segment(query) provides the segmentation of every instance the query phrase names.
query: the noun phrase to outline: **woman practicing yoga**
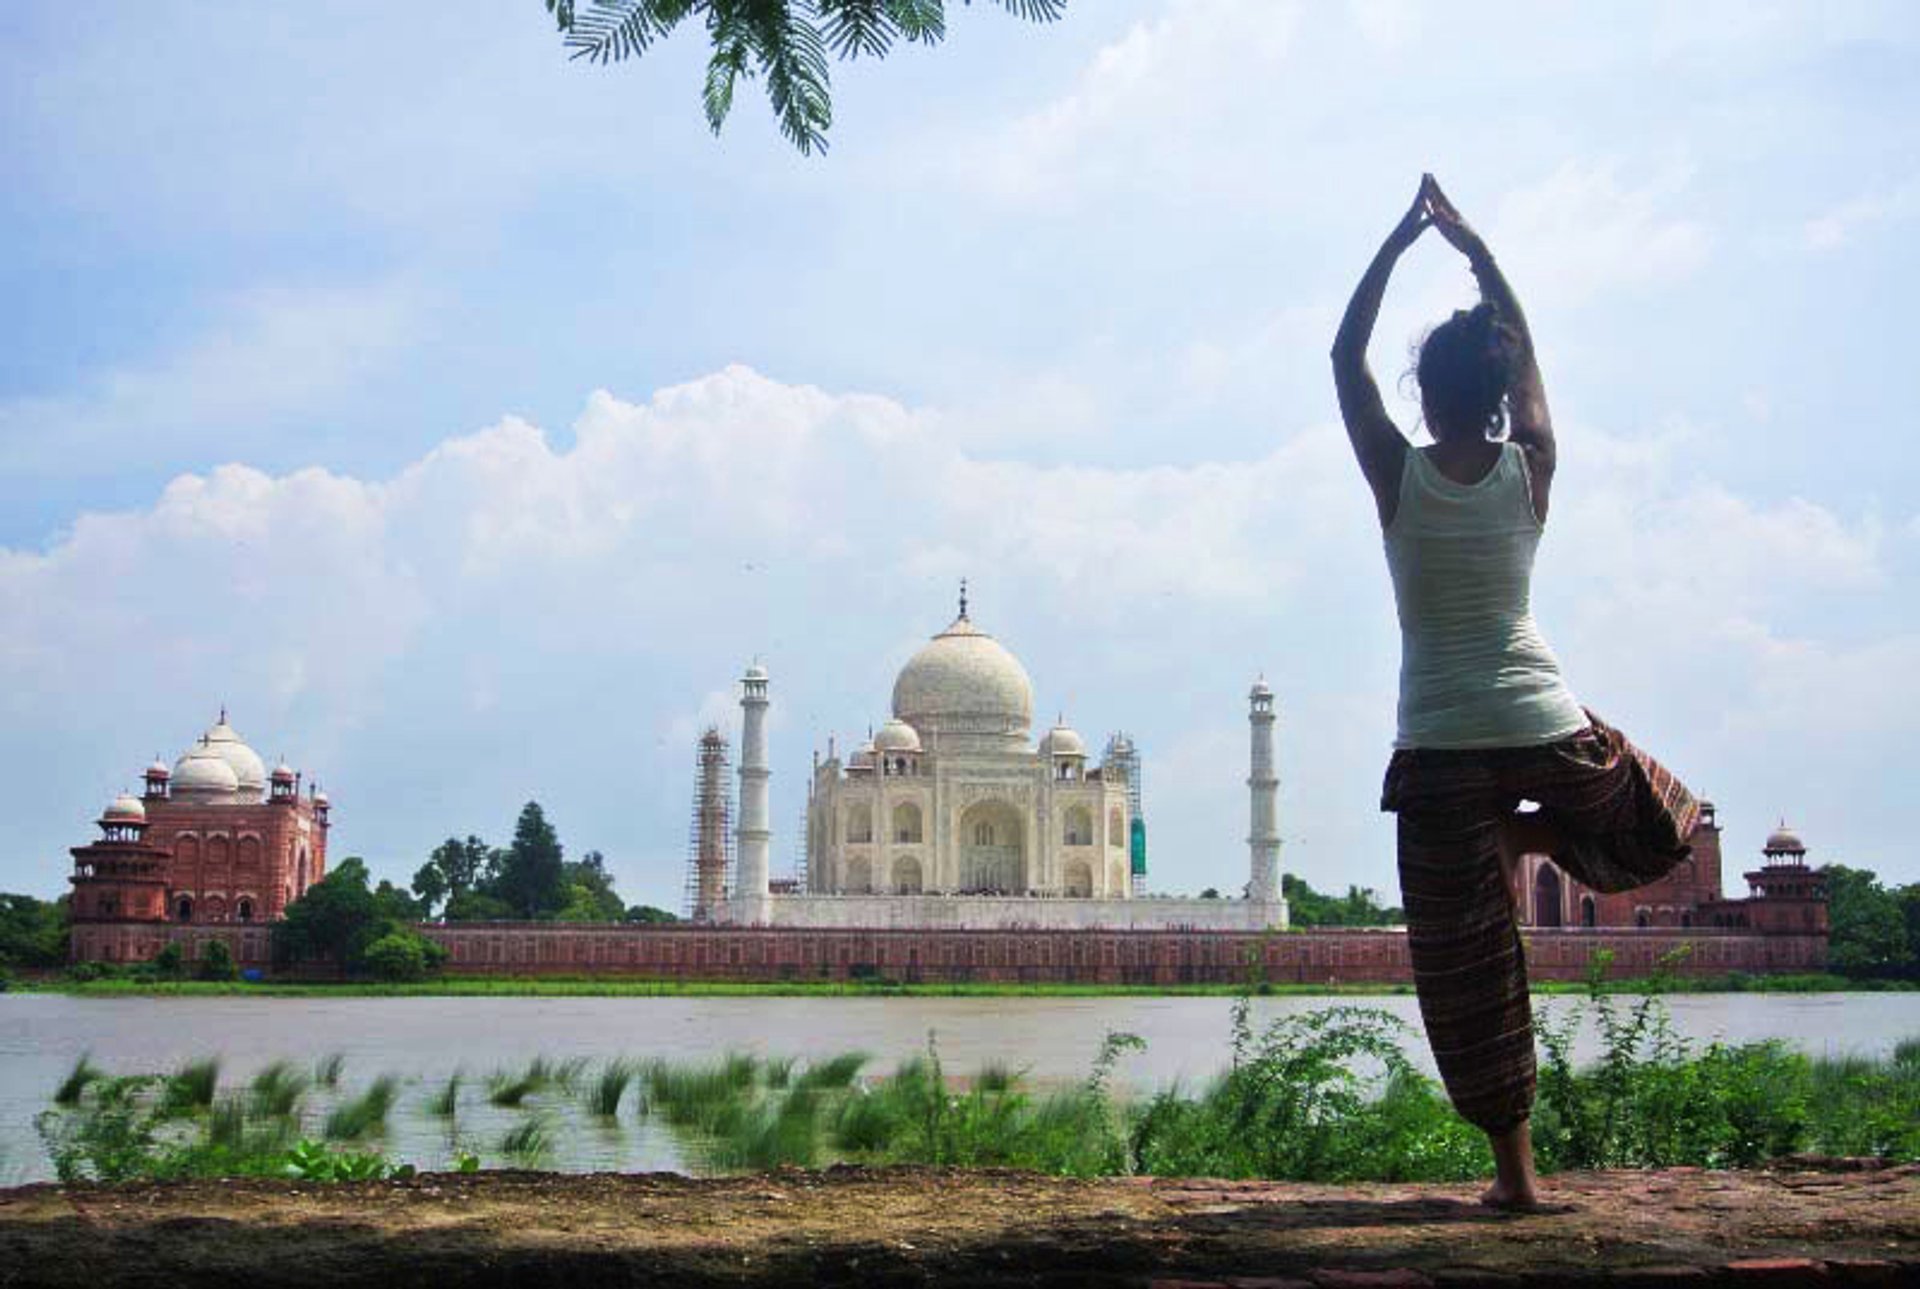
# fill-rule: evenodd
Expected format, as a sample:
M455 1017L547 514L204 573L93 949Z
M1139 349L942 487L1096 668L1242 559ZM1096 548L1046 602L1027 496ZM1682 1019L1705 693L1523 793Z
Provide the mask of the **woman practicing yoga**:
M1547 854L1578 881L1603 892L1626 890L1660 878L1687 855L1699 806L1678 780L1575 701L1529 611L1531 570L1547 514L1557 452L1531 336L1517 300L1486 246L1429 176L1359 282L1331 350L1345 428L1378 507L1402 634L1397 736L1383 786L1382 809L1397 812L1398 866L1418 998L1436 1063L1457 1111L1489 1135L1498 1172L1483 1201L1506 1208L1537 1203L1528 1120L1534 1095L1535 1055L1524 953L1517 929L1513 874L1522 853ZM1435 327L1420 346L1416 372L1431 447L1414 448L1391 421L1366 362L1367 346L1395 261L1431 225L1463 255L1479 284L1481 303Z

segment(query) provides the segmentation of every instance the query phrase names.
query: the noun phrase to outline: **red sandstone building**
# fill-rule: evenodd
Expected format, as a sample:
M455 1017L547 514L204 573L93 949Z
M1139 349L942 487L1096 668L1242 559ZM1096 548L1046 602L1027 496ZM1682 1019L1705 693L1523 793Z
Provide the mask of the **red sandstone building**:
M241 961L265 959L264 927L326 872L329 799L283 763L268 774L260 758L231 727L223 710L219 720L170 768L158 760L144 772L144 797L121 796L102 815L100 839L74 850L71 952L75 960L143 961L175 935L169 928L237 927L249 930L232 945Z
M1593 891L1574 880L1544 855L1526 855L1517 876L1523 924L1534 928L1735 929L1766 933L1827 936L1829 926L1825 878L1806 864L1807 846L1783 823L1765 840L1761 867L1744 873L1750 895L1741 899L1724 898L1720 833L1713 804L1703 801L1700 821L1692 835L1693 854L1666 878L1636 890L1611 895Z

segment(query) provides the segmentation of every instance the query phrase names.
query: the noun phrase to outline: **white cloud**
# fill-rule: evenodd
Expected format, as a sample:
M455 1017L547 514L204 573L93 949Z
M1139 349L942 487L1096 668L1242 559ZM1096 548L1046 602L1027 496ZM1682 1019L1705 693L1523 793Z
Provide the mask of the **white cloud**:
M1686 193L1688 175L1685 166L1668 165L1665 172L1637 185L1622 179L1619 164L1569 160L1541 181L1509 192L1499 202L1488 236L1503 258L1526 262L1529 301L1537 294L1563 304L1577 304L1614 289L1657 286L1670 290L1674 281L1693 273L1707 258L1712 240L1703 222L1675 211Z
M1896 187L1857 197L1833 207L1807 221L1804 228L1806 243L1814 249L1821 251L1832 250L1850 241L1863 230L1879 225L1909 220L1920 214L1920 183L1909 182Z

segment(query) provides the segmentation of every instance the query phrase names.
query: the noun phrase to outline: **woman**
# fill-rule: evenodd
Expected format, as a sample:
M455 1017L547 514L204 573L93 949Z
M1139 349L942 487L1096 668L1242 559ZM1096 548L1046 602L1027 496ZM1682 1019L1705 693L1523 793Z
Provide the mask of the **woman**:
M1438 1068L1457 1111L1489 1135L1497 1176L1482 1201L1503 1208L1537 1204L1528 1122L1534 1091L1534 1044L1524 958L1514 909L1514 871L1522 853L1547 854L1578 880L1601 891L1620 891L1658 879L1685 857L1699 807L1682 784L1576 702L1529 611L1530 578L1556 468L1556 446L1531 338L1518 302L1489 251L1428 174L1413 203L1374 258L1351 299L1331 352L1340 404L1352 446L1376 500L1403 635L1397 735L1381 806L1398 814L1398 864L1418 997ZM1415 449L1391 421L1366 363L1366 348L1394 262L1431 225L1465 257L1480 287L1481 303L1435 327L1422 344L1415 369L1432 446Z

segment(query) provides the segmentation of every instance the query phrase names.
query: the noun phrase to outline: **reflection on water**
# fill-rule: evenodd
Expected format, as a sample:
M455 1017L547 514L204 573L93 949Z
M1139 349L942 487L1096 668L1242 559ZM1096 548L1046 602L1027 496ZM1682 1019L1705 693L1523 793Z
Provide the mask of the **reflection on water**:
M854 1049L871 1055L870 1073L883 1071L923 1048L933 1032L948 1070L966 1074L992 1061L1011 1065L1040 1085L1084 1078L1106 1032L1120 1030L1141 1035L1148 1047L1122 1062L1118 1081L1136 1089L1202 1082L1227 1062L1230 997L718 998L87 998L0 994L0 1181L46 1177L48 1167L32 1124L58 1082L84 1051L111 1073L168 1071L195 1057L218 1055L224 1087L232 1087L277 1058L311 1064L336 1052L345 1058L343 1088L354 1092L385 1072L404 1079L385 1144L393 1156L436 1168L467 1148L493 1166L504 1162L498 1143L525 1115L488 1104L486 1076L523 1067L534 1059L698 1059L731 1050L811 1060ZM1778 1038L1814 1055L1887 1055L1899 1039L1920 1035L1920 993L1789 995L1675 995L1667 1000L1681 1032L1700 1041ZM586 1113L579 1096L545 1096L564 1154L549 1165L580 1171L674 1168L683 1162L666 1129L633 1113L632 1092L616 1128ZM1408 1053L1430 1070L1413 998L1255 998L1253 1021L1336 1005L1378 1006L1408 1023ZM427 1113L427 1101L457 1069L465 1074L458 1111L450 1120ZM1590 1031L1577 1051L1584 1060L1594 1049ZM1549 1008L1574 1007L1574 998L1546 999Z

